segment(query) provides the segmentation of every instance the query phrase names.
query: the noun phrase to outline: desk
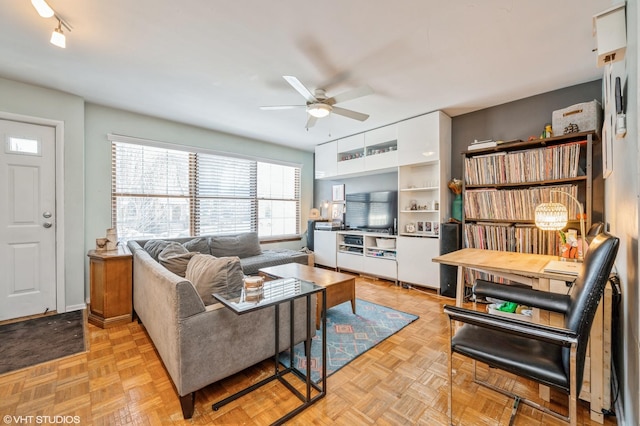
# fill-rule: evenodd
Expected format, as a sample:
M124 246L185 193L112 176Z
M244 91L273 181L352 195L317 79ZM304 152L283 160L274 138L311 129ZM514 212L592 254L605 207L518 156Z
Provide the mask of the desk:
M212 405L214 411L229 403L274 380L278 380L303 402L303 403L273 423L273 425L281 425L326 395L326 289L309 282L293 278L286 278L266 282L261 290L255 295L247 295L244 289L226 293L215 293L213 296L236 314L240 315L260 309L274 307L274 331L275 339L274 374ZM306 361L306 370L304 374L295 368L293 351L294 343L294 301L299 298L306 297L306 313L311 312L311 298L314 294L322 299L323 304L322 315L322 387L311 381L311 316L307 314L305 347ZM289 367L281 368L279 357L280 353L279 343L280 325L280 303L289 303L289 318L290 336ZM284 377L287 373L291 373L295 376L305 381L305 393L300 392ZM317 391L315 396L311 397L311 387Z
M575 276L545 272L544 269L549 261L559 259L555 256L466 248L433 258L434 262L458 267L456 302L456 306L462 306L464 299L464 268L484 272L530 286L534 289L562 293L567 293L566 283L574 280ZM600 423L604 422L602 410L611 408L610 376L611 366L611 328L612 288L607 284L603 300L599 305L591 330L589 348L585 365L584 379L580 398L590 403L591 419ZM555 326L563 326L562 315L534 309L534 321ZM549 387L540 386L540 397L549 402Z

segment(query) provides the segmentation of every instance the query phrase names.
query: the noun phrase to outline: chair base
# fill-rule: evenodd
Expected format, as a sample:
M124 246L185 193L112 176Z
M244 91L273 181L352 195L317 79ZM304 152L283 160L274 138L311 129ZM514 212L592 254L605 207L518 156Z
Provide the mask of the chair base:
M474 378L473 382L514 399L514 404L509 425L512 425L518 408L519 403L523 403L538 410L555 417L568 423L572 423L570 417L565 416L539 404L536 402L525 398L497 387L487 382Z

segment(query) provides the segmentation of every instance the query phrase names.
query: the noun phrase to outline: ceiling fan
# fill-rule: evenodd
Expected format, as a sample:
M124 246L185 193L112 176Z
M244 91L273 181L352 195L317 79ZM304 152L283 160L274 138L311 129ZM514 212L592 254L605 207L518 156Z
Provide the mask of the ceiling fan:
M305 107L309 116L305 127L308 129L314 126L318 118L326 117L331 113L333 113L364 122L370 115L335 106L336 104L374 93L372 89L367 85L341 93L331 97L327 97L325 89L316 89L314 94L308 89L294 76L282 76L288 83L306 99L306 105L300 105L262 106L261 109L266 110L272 110L287 109Z

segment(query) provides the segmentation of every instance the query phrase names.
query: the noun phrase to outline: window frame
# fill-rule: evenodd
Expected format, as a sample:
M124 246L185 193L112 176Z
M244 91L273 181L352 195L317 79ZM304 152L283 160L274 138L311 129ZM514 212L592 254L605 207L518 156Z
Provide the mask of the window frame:
M294 198L283 199L287 201L294 201L296 205L295 232L292 234L259 236L261 242L269 242L292 241L301 239L301 205L302 201L301 190L302 165L301 164L214 150L192 146L182 145L108 133L108 139L111 145L111 164L112 168L111 177L111 218L112 226L118 226L117 207L118 198L136 195L129 193L116 191L117 173L115 153L116 149L114 145L120 143L138 145L162 149L187 152L189 160L189 190L187 195L179 197L187 200L189 207L189 235L195 237L208 234L201 233L201 217L198 206L199 201L207 198L198 195L198 179L197 175L198 155L210 155L253 162L253 166L256 170L259 163L289 167L294 168L295 177L294 182ZM251 183L252 202L255 213L251 221L251 232L259 233L259 222L260 218L259 203L263 200L279 200L281 199L259 197L257 191L259 178L256 173L255 179ZM162 195L137 194L141 197L162 197ZM237 233L243 231L231 231L227 234Z

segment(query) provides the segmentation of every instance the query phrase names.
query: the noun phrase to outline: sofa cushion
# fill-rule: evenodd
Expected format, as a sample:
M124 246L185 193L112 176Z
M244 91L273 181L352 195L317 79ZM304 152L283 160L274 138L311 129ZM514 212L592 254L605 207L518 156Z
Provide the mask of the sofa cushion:
M182 244L189 252L198 252L204 254L212 254L209 247L209 243L207 238L195 238Z
M236 256L240 258L243 258L260 255L262 252L257 233L252 232L233 235L213 236L209 238L209 244L212 255L220 257L225 256Z
M160 254L158 258L160 264L170 271L177 275L181 277L185 277L188 264L191 258L196 255L201 254L197 252L188 252L185 248L185 252L179 254L168 252L167 254L164 249Z
M158 257L161 252L166 248L171 245L180 244L173 241L159 240L148 240L144 246L144 250L147 251L154 260L158 261Z
M242 288L244 276L238 257L222 257L218 258L210 255L195 254L188 263L185 276L195 287L205 305L210 305L218 302L212 295L214 293L238 290Z

